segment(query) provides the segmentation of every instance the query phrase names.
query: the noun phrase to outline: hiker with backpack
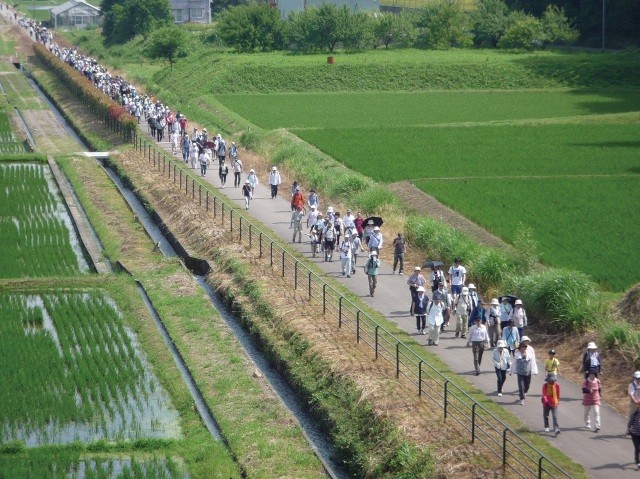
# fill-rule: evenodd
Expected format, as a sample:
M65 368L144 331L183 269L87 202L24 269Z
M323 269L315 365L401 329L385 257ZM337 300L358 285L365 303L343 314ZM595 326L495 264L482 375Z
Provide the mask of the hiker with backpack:
M439 342L439 337L441 325L442 325L444 320L443 313L444 308L439 293L434 293L432 300L427 307L427 319L429 326L429 332L428 345L432 345L437 346Z
M429 304L429 299L425 293L425 288L421 286L417 288L416 293L413 299L412 308L416 317L416 328L419 334L423 335L425 334L426 322L427 308Z
M372 251L368 260L364 267L365 274L367 274L370 294L371 297L374 297L375 290L377 286L377 281L378 271L380 267L380 262L377 252Z
M463 287L460 294L455 296L453 307L456 318L456 326L455 337L466 338L468 323L468 319L472 309L471 304L471 300L469 296L467 287Z

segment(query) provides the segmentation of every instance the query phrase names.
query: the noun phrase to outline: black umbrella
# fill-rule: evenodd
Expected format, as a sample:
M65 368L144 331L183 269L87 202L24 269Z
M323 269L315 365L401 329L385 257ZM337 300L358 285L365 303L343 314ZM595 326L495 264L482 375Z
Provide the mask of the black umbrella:
M432 270L435 270L435 267L440 267L444 265L444 263L440 261L430 260L431 261L427 261L423 264L422 268L428 268Z
M499 302L502 303L505 298L507 298L512 306L515 306L515 302L518 298L517 296L511 295L505 295L498 298Z
M370 223L368 222L372 221L373 222L373 226L376 226L381 227L382 226L384 222L382 218L380 217L373 216L365 219L363 224L366 228Z
M203 144L204 149L205 148L213 148L215 147L215 143L211 141L208 141Z

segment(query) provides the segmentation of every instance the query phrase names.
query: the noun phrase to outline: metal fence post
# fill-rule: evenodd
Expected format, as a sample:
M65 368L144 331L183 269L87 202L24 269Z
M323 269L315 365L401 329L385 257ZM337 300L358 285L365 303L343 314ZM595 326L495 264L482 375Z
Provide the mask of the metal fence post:
M241 243L242 241L242 221L243 219L240 215L239 220L239 239Z
M539 458L538 465L538 479L542 479L542 473L543 469L542 467L542 463L544 459L544 455Z
M445 379L444 388L444 418L446 421L448 410L448 387L449 381Z
M202 204L202 193L201 195L202 191L202 188L200 184L199 185L199 206L203 205Z
M420 360L418 366L419 371L418 372L418 390L419 396L422 396L422 366L423 360Z
M195 179L192 179L192 198L194 201L195 197Z
M378 347L379 341L378 343L379 329L380 325L376 325L375 330L375 355L376 361L378 358Z
M182 184L182 172L180 169L180 179L179 188L181 192ZM175 180L175 177L174 178Z
M175 164L174 167L174 171L173 173L174 183L175 185L176 173L176 168L177 168Z
M271 242L270 245L270 266L273 267L273 242Z
M399 379L400 371L400 342L397 342L396 345L396 379Z
M259 234L259 257L262 257L263 254L262 249L262 242L263 234L261 231Z
M342 325L342 302L343 298L344 297L340 296L339 301L339 311L338 315L339 327L340 329Z
M214 195L213 198L213 213L214 219L217 215L217 205L216 207L217 201L217 199Z
M206 190L205 193L205 199L206 211L208 211L209 207L209 199L208 190Z
M472 406L472 417L471 438L471 442L474 443L475 441L476 412L476 408L477 404L475 401Z
M323 315L327 314L326 313L326 283L324 283L323 286Z
M282 277L285 277L285 252L283 249L282 254L282 261L281 259L282 267Z
M222 201L221 210L221 225L224 225L225 206L225 205L224 201L223 203Z
M507 457L507 438L508 428L505 428L503 432L503 443L502 448L503 446L502 457L502 462L503 470L506 469Z
M298 272L298 261L296 260L294 264L294 290L297 290Z
M230 233L233 233L233 215L234 211L232 208L230 211Z
M359 310L358 309L356 316L356 341L358 345L360 341L360 315L361 311Z
M309 272L308 275L308 288L309 300L311 299L312 295L312 285L311 276L311 272Z
M253 249L252 248L252 225L250 222L249 227L249 250Z

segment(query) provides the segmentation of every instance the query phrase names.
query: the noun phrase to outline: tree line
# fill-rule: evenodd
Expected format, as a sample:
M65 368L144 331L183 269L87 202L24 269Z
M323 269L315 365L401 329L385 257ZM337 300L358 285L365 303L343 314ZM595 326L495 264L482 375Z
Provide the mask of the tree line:
M469 14L463 12L458 0L437 0L420 9L404 10L397 14L356 10L327 3L290 13L286 20L281 19L277 10L265 4L255 4L232 6L218 15L218 35L226 45L242 52L281 50L296 50L304 52L324 51L333 52L339 47L352 51L393 46L398 47L439 48L479 46L490 47L533 49L542 48L549 44L570 44L578 41L579 33L562 8L550 4L539 16L510 8L503 0L480 0L475 10Z

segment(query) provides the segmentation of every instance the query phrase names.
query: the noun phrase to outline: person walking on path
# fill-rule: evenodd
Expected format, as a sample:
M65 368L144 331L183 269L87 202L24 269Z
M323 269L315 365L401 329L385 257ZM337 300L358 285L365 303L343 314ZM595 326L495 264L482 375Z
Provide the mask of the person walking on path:
M640 371L635 371L631 382L628 387L628 394L630 398L630 415L634 413L640 406Z
M348 233L349 237L354 230L355 232L355 217L353 214L351 209L347 209L345 214L342 219L342 225L345 232L345 237Z
M368 260L364 267L365 274L367 274L370 294L371 297L374 297L375 290L377 286L377 280L378 272L380 265L380 261L377 252L372 251Z
M305 208L304 207L306 203L306 202L304 197L299 186L296 186L295 190L292 196L291 197L291 206L294 211L297 207Z
M431 282L431 289L433 293L438 289L439 285L442 284L446 287L446 281L444 273L441 270L440 266L434 266L434 268L431 272L429 278Z
M189 159L190 151L191 147L191 143L188 137L187 136L183 136L181 140L181 150L184 163L188 163Z
M506 375L511 365L511 356L507 348L507 343L503 340L498 340L495 348L493 352L493 363L497 378L497 395L502 398L503 392L503 386L506 380Z
M402 234L403 233L398 233L397 237L393 239L392 245L394 249L394 255L393 270L392 274L396 275L396 269L399 262L399 275L403 275L404 262L404 258L406 250L406 242Z
M357 212L356 217L354 220L354 225L359 238L362 240L363 239L364 231L364 216L361 212Z
M203 150L203 151L200 155L199 159L200 163L201 176L203 177L206 175L207 167L210 161L210 155L207 150Z
M234 187L239 187L241 183L241 175L243 170L243 166L241 160L236 156L232 161L232 167L234 174Z
M631 437L634 447L634 462L640 471L640 404L638 404L635 411L631 414L627 426L627 430Z
M446 287L444 282L438 283L438 289L433 293L439 295L442 303L443 309L443 322L440 331L441 333L445 331L445 326L449 326L449 322L451 314L451 310L453 302L453 298Z
M247 179L244 184L242 188L242 194L244 199L245 205L245 209L247 210L249 209L249 205L251 198L252 190L251 185L249 180Z
M292 212L291 221L293 228L293 237L292 242L296 242L296 236L298 236L298 243L301 243L302 231L302 223L305 213L305 212L302 206L297 206L295 210Z
M596 371L592 370L588 372L588 376L585 380L582 387L583 397L582 403L584 407L584 415L585 427L590 430L591 428L591 410L593 409L594 413L595 427L594 432L598 433L601 427L600 416L601 394L601 384Z
M369 238L368 244L368 248L371 252L375 251L379 255L381 249L383 245L383 237L379 227L375 226L372 233Z
M429 327L429 332L428 345L438 346L440 330L444 320L443 315L443 306L439 293L434 293L432 300L427 309L427 320Z
M506 295L502 300L500 307L500 326L503 331L508 325L509 321L509 317L513 308L509 301L509 299Z
M259 183L258 177L253 169L251 169L247 177L247 181L248 181L251 187L251 191L250 200L254 199L253 198L254 192Z
M587 350L583 356L581 369L585 374L585 379L590 371L595 370L599 375L601 374L602 360L600 353L598 352L598 348L595 342L589 342L587 346Z
M544 364L545 368L545 375L552 374L559 376L559 364L560 364L559 360L555 357L556 353L555 349L551 349L548 353L548 358L546 359Z
M325 261L332 261L332 257L335 246L335 231L333 223L330 219L329 221L325 221L325 225L322 231L322 237L324 240L324 255Z
M472 347L474 366L476 375L480 375L480 368L485 347L489 347L489 336L485 325L481 323L481 317L475 317L475 324L469 329L469 340L467 341L467 345Z
M524 310L522 301L519 299L515 301L515 306L512 310L508 318L509 320L513 321L513 323L518 329L519 334L522 337L524 333L524 328L528 325L528 321L525 309Z
M459 295L455 296L453 308L456 316L456 324L455 337L466 338L468 323L468 319L471 312L471 302L468 293L468 288L464 287Z
M189 153L191 165L191 168L194 169L196 168L197 160L199 155L199 151L197 142L191 140L190 145L190 149Z
M545 378L545 383L542 387L542 395L543 415L545 432L550 432L549 423L549 413L551 412L553 420L553 427L556 435L561 433L558 421L558 408L560 400L560 388L555 375L551 374Z
M455 258L454 263L449 269L448 273L449 277L449 283L451 287L451 291L454 296L454 298L462 293L462 290L466 282L466 278L467 274L466 268L460 264L461 262L460 258Z
M351 263L352 257L352 245L350 237L345 237L342 241L340 245L340 256L342 268L342 275L345 276L346 275L349 279L351 276L351 271L352 267Z
M507 343L507 347L511 355L514 356L515 352L518 348L520 342L520 338L519 333L516 327L514 326L512 321L508 321L506 326L503 330L502 336L503 340Z
M319 209L319 197L313 188L312 190L311 188L307 201L308 205L310 208L314 206Z
M360 252L364 251L362 247L362 243L359 237L357 232L353 229L350 240L352 247L352 254L351 269L352 267L351 273L354 274L356 273L357 260Z
M486 323L489 335L490 342L491 348L495 347L497 342L501 338L500 318L499 303L497 297L491 300L491 305L488 311L487 319Z
M422 276L420 267L416 266L414 269L414 273L407 279L407 283L409 287L411 298L410 315L414 315L413 305L417 291L418 287L424 287L426 281L424 277Z
M221 186L223 189L226 188L226 182L229 169L225 162L221 163L219 174L220 173Z
M429 299L425 293L425 288L421 286L417 288L416 294L414 297L412 307L416 317L416 328L419 334L425 335L427 307L429 303Z
M271 171L269 174L269 183L271 190L271 199L276 198L278 193L278 186L282 183L281 178L276 166L273 166Z
M220 135L217 135L217 146L216 153L220 164L224 163L226 160L226 144L224 140L225 139L222 139Z
M511 366L510 375L511 375L515 372L517 376L520 405L524 405L526 396L530 386L532 373L538 375L538 370L535 358L535 352L532 348L527 346L527 344L524 340L525 336L519 346L515 353L514 359Z

